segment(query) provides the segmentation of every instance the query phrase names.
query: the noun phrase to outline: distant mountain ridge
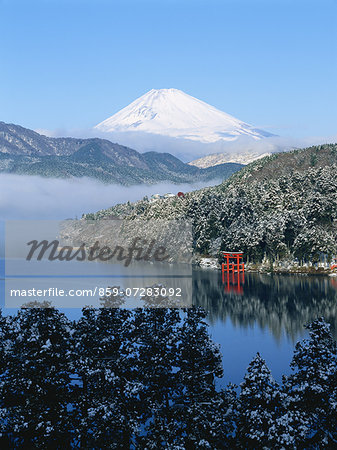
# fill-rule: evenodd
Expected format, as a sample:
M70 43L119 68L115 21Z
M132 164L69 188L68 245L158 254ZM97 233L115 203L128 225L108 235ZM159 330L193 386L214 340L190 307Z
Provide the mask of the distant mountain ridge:
M205 156L192 161L187 164L202 168L206 168L215 166L220 164L229 163L227 162L237 163L245 165L249 164L254 161L270 155L272 154L268 152L264 153L250 152L246 152L242 153L233 154L227 153L216 153Z
M17 125L0 122L0 173L10 173L62 178L73 177L87 177L94 178L107 183L116 183L126 185L142 183L152 183L168 181L176 183L202 181L216 178L225 179L243 166L239 164L224 164L215 168L201 169L187 165L169 153L148 152L142 154L130 148L99 138L82 139L74 138L51 138Z
M97 138L91 138L87 139L81 138L61 137L57 138L44 136L34 131L15 124L7 124L0 121L0 152L7 153L13 155L48 156L68 156L76 152L81 148L89 144L99 144L101 151L117 163L121 163L126 162L137 167L145 167L140 154L135 150L119 144L113 143L108 140Z

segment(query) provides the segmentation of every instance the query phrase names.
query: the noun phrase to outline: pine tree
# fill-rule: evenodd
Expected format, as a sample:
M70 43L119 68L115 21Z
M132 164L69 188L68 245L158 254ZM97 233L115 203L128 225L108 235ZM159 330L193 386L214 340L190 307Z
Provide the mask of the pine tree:
M170 399L176 395L176 374L174 369L177 365L178 326L180 321L179 310L175 309L161 308L140 308L135 310L133 335L136 345L136 369L138 373L139 381L144 384L144 390L142 396L143 406L147 405L148 411L144 410L144 414L152 414L151 410L169 406Z
M310 338L296 344L294 355L291 366L295 372L289 376L284 378L284 391L286 395L286 407L291 411L299 412L303 422L307 423L308 430L304 445L316 445L329 448L337 443L336 422L336 385L337 374L336 345L332 337L329 324L325 322L322 317L305 326L309 331ZM298 426L296 421L293 426Z
M270 448L272 445L269 435L269 430L275 421L280 403L280 393L279 386L274 380L269 369L258 352L248 367L243 383L241 383L241 390L239 398L239 416L237 426L237 442L244 448Z
M179 367L180 369L178 373L182 391L185 399L194 398L203 393L209 391L213 391L214 387L215 377L223 377L223 372L221 356L219 346L212 341L207 329L208 326L205 320L207 313L202 308L196 307L185 309L184 319L180 329L178 353L179 355Z
M84 308L83 317L77 322L73 338L75 350L78 356L73 365L73 372L77 373L80 381L76 388L74 402L76 436L78 444L82 447L103 448L107 447L112 448L129 448L138 428L137 411L135 410L137 405L140 385L133 375L134 360L132 342L130 337L132 329L131 314L129 310L111 307L98 309ZM107 299L110 307L112 299Z
M232 408L232 395L217 392L215 385L215 379L223 374L220 352L218 346L213 343L207 331L207 325L205 321L206 313L200 308L189 308L184 311L184 316L175 337L177 344L176 354L171 372L174 369L173 376L174 388L167 402L155 411L154 418L148 430L147 445L152 449L162 445L166 448L216 448L215 443L225 442L232 429L232 415L228 413ZM228 417L224 420L226 413Z
M226 389L219 392L214 391L213 395L204 398L200 396L198 400L181 402L172 402L169 407L154 411L150 426L147 427L146 435L142 440L142 446L148 449L166 448L173 449L226 449L234 447L235 442L233 437L235 428L235 422L237 413L236 408L236 396L235 387L230 386Z

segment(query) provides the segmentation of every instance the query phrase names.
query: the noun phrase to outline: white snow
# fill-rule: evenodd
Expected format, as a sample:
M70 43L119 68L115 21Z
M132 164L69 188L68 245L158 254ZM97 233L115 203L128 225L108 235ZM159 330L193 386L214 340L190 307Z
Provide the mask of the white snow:
M206 168L217 165L225 163L238 163L246 165L258 159L271 155L271 153L243 152L245 153L216 153L208 155L192 161L188 163L188 164L202 168Z
M207 143L213 143L219 141L233 141L242 136L247 136L257 140L270 135L257 129L214 107L177 89L171 89L153 89L130 104L115 114L94 127L97 130L104 132L133 132L137 131L171 137L180 138Z
M207 268L216 269L220 268L220 266L217 259L215 258L209 258L203 257L205 258L201 258L199 263L201 268Z

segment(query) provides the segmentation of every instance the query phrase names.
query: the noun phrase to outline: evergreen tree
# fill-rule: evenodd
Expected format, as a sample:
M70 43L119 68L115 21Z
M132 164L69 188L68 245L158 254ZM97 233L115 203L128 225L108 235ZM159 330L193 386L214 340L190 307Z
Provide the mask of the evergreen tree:
M130 310L109 307L98 309L84 308L83 317L77 322L74 334L74 344L77 358L74 362L73 371L78 374L80 382L76 387L74 405L77 442L81 447L100 448L109 446L109 448L129 448L138 428L137 411L136 411L138 391L141 386L134 378L134 362L132 342L130 338L132 326ZM107 303L111 306L111 299L109 298Z
M296 344L294 355L291 366L295 372L284 379L285 404L288 410L299 412L303 423L308 423L308 431L304 442L306 446L315 445L329 448L337 443L336 418L336 380L337 376L336 345L332 337L329 324L325 322L322 317L305 326L309 331L310 338ZM298 426L296 420L293 425Z
M178 332L178 328L180 320L179 314L179 310L175 309L161 308L140 308L135 310L133 335L136 345L136 352L135 357L137 361L135 365L138 379L144 386L141 399L143 404L145 417L152 415L152 410L169 406L170 399L173 399L176 395L177 383L176 385L177 349L178 341L179 337Z
M170 407L165 407L154 412L152 420L146 431L146 435L142 440L142 446L148 449L166 448L173 449L225 449L234 447L235 443L234 437L235 423L237 413L236 406L236 396L235 387L231 385L227 389L219 392L215 391L212 396L183 402L179 401L170 403Z
M200 308L189 308L184 311L184 315L175 338L177 345L176 355L171 369L173 373L174 389L167 402L156 409L153 420L148 428L147 444L151 449L160 446L167 448L214 448L215 443L227 442L227 438L232 430L232 416L228 411L232 410L232 403L233 397L229 392L218 393L215 387L215 378L223 375L221 357L218 346L213 343L207 331L207 325L204 320L206 315L205 311Z
M217 377L223 377L223 372L221 354L218 345L213 342L207 330L208 325L205 321L207 313L202 308L196 307L186 309L184 319L179 331L179 344L178 348L179 362L179 369L178 373L181 390L185 400L195 398L208 391L213 392L215 379Z
M280 392L278 384L274 380L270 371L265 362L258 353L248 367L243 383L241 383L241 390L239 398L239 416L237 426L237 441L240 446L244 448L270 448L272 445L269 435L269 430L275 421L280 404Z

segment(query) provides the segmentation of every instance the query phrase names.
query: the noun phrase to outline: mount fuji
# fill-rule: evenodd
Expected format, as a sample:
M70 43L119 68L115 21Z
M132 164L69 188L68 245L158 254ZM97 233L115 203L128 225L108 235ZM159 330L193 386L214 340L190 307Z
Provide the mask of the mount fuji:
M234 141L241 137L249 138L257 140L274 135L258 129L212 106L177 89L153 89L137 99L115 114L94 127L96 131L111 133L121 133L138 132L167 137L188 140L206 144L210 144L221 141Z

